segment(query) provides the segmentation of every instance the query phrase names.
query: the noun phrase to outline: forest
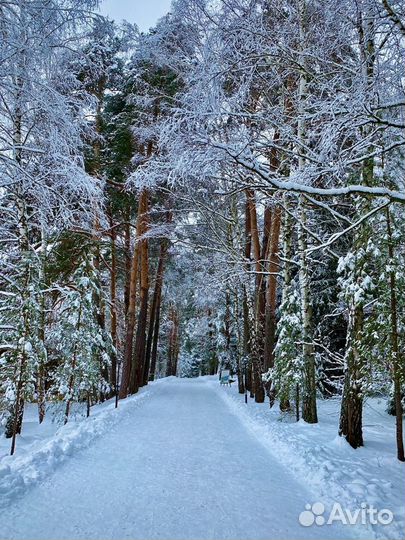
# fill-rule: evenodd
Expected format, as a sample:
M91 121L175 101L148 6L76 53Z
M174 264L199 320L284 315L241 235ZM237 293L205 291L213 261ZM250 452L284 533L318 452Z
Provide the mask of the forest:
M172 376L191 378L229 370L246 401L279 410L280 417L316 425L319 400L340 399L335 431L355 449L368 444L363 434L363 406L368 397L382 396L397 425L391 451L404 462L403 419L405 372L405 5L398 0L174 0L171 11L146 33L132 23L118 24L98 13L96 0L0 0L0 411L1 429L16 455L26 406L35 403L39 424L50 414L62 426L80 414L91 416L94 405L114 398L117 406L152 381Z

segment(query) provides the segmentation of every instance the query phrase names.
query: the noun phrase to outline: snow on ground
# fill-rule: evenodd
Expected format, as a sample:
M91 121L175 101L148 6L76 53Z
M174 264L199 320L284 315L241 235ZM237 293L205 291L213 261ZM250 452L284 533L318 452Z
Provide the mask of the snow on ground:
M104 434L126 415L132 415L135 409L148 394L147 390L143 389L140 393L120 403L119 414L115 409L114 399L105 402L92 408L90 418L84 418L77 415L75 419L71 419L68 424L62 427L48 417L41 425L38 424L37 407L30 404L26 409L23 426L22 435L17 437L15 456L10 456L10 439L0 436L0 508L5 506L17 497L22 496L28 487L44 479L54 471L58 465L81 449L89 446L95 438Z
M302 421L297 422L287 415L281 415L277 403L271 410L268 404L257 404L251 399L245 404L244 396L238 393L236 383L232 388L219 386L216 379L210 378L209 382L221 396L251 433L291 471L297 480L310 489L312 496L308 503L322 502L326 508L325 516L328 516L334 503L340 503L343 509L354 510L361 507L362 503L378 509L390 509L394 515L393 523L386 525L366 525L364 533L357 527L356 533L371 538L403 539L405 535L405 466L396 459L395 432L395 418L386 413L386 399L367 399L364 410L364 429L365 447L355 450L343 439L337 435L339 417L340 399L318 400L319 424L309 425Z
M172 379L149 387L149 398L131 411L131 405L110 412L120 418L84 449L77 451L8 506L0 514L0 537L9 539L126 539L252 539L347 538L346 532L338 526L329 528L327 537L319 528L308 531L298 523L298 516L310 494L246 429L207 381ZM86 419L81 425L89 425Z
M404 536L404 467L395 460L394 449L393 419L384 413L383 405L373 400L366 405L365 425L366 447L355 451L335 436L338 416L338 401L320 402L320 425L314 426L278 420L278 411L251 402L245 405L236 388L220 388L217 378L206 377L194 380L170 378L151 384L139 394L120 403L117 411L111 401L93 408L91 417L57 429L50 422L34 427L32 412L27 414L23 436L18 439L16 456L6 456L10 442L0 438L0 499L5 507L0 510L0 539L35 539L39 540L96 539L227 539L237 540L314 539L387 538L398 540ZM395 515L394 523L384 527L351 526L342 524L302 526L298 521L307 503L321 502L327 506L336 501L342 502L342 506L353 508L364 502L391 509Z

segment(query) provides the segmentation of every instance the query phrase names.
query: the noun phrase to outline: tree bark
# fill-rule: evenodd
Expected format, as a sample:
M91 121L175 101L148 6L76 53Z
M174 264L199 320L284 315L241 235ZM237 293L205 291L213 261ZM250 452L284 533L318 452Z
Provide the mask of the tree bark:
M284 213L283 230L283 253L284 259L283 278L282 303L285 302L291 293L292 273L292 263L291 261L293 257L293 226L291 216L289 215L288 208L289 203L288 199L288 195L284 195L284 208L288 210ZM300 387L298 383L296 384L295 399L295 409L297 422L300 418ZM285 398L280 401L280 410L291 410L289 399ZM274 391L273 393L273 401L274 399Z
M40 312L39 331L38 335L42 348L40 355L39 361L37 381L38 391L38 411L39 425L43 422L46 412L46 366L45 364L46 360L45 337L46 316L45 305L45 293L41 293L39 304L40 306ZM46 232L42 228L41 235L41 239L42 245L41 249L42 253L40 259L40 281L41 287L45 287L45 261L47 250Z
M281 217L282 215L280 205L274 209L273 216L269 255L269 266L268 268L269 274L266 292L265 330L264 359L264 369L265 371L274 366L274 352L276 329L277 288L277 275L279 271L279 246L281 223Z
M138 322L135 343L135 349L133 357L133 363L130 378L130 392L135 394L143 383L143 375L146 340L147 315L148 309L149 277L148 238L143 238L139 241L140 261L140 307L138 317ZM145 235L148 229L148 194L147 190L143 190L140 196L141 218L141 235Z
M263 356L264 354L265 324L266 296L267 279L265 273L267 269L267 261L268 257L273 224L272 225L273 212L271 206L266 206L264 213L264 217L262 241L260 259L260 272L256 276L256 289L257 293L256 310L256 317L258 322L258 326L260 330L260 346L263 350Z
M353 293L349 305L349 322L346 343L346 369L339 428L339 434L345 437L353 448L363 446L362 419L363 397L362 379L364 375L364 359L361 352L361 346L363 338L364 307L362 302L356 299ZM374 71L375 51L373 37L373 17L367 17L363 20L362 6L359 5L357 16L357 27L360 45L361 64L363 71L364 84L370 89L374 79ZM367 245L371 232L367 224L362 224L356 234L353 245L355 254L361 253ZM362 162L362 180L367 187L374 184L374 159L371 155ZM367 262L364 255L355 265L353 272L352 280L355 284L364 271ZM363 134L365 138L369 134L370 127L365 125ZM366 200L363 204L363 210L367 210L370 202Z
M242 303L243 319L243 343L244 365L245 388L251 393L253 391L251 377L251 367L250 352L251 338L249 314L248 295L246 285L243 285L243 299ZM251 251L251 225L250 214L249 199L246 195L245 210L245 236L244 255L247 262L246 265L248 271L250 269Z
M160 320L161 302L162 290L160 290L157 302L155 321L154 325L151 355L151 363L149 375L149 380L152 381L154 380L156 376L157 354L158 344L159 340Z
M350 327L348 333L348 343L350 348L346 353L346 360L347 364L341 408L339 430L339 435L344 436L348 442L354 449L363 446L362 421L363 397L361 391L361 374L359 368L361 364L357 347L358 340L363 324L363 312L362 308L352 307L352 311Z
M250 331L249 308L246 288L247 287L243 286L243 303L242 307L243 311L243 345L244 359L245 367L244 365L245 383L246 389L250 392L254 391L253 390L251 378L251 372L250 349L251 351L250 342L250 338L251 334Z
M157 315L157 311L160 306L161 293L163 282L165 263L167 255L168 245L167 239L162 239L160 248L160 252L157 270L150 314L147 340L145 356L145 366L143 380L144 385L146 385L149 379L149 373L151 371L151 356L153 337L155 326L155 322ZM153 366L153 373L155 369L155 366Z
M117 394L118 390L117 355L118 350L117 317L117 296L116 292L117 286L117 268L116 245L116 229L114 226L112 215L110 211L109 219L110 217L111 236L111 259L110 282L110 309L111 339L115 351L112 356L111 361L111 375L110 377L112 389L115 395Z
M169 310L169 319L171 322L171 326L169 332L168 360L167 365L166 376L172 376L176 375L177 364L176 359L178 352L178 347L177 343L178 335L178 316L176 308L172 305Z
M254 349L251 353L252 359L253 389L256 403L263 403L265 398L265 393L262 378L262 364L261 360L262 356L262 348L260 344L260 335L262 335L257 307L258 303L259 293L258 289L256 288L256 312ZM247 188L246 193L248 203L250 218L250 227L254 264L255 262L255 269L258 274L261 272L262 268L260 259L261 255L259 233L258 227L256 205L253 191ZM256 287L260 284L260 279L256 279Z
M302 328L303 342L302 349L304 366L303 373L302 418L309 423L317 423L315 361L312 331L312 312L309 269L306 251L307 250L306 213L304 197L300 194L299 205L298 241L300 263L299 276L301 299ZM302 67L299 74L298 105L297 137L298 145L298 171L303 171L306 163L304 152L306 142L305 125L305 102L307 95L307 74L305 68L306 60L304 54L306 43L307 5L306 0L298 0L299 16L300 63Z
M403 434L403 414L401 384L401 366L403 362L401 363L398 339L398 317L397 294L396 272L393 265L394 257L394 250L390 211L387 207L386 214L388 241L388 245L389 263L391 268L390 273L390 297L391 319L391 359L394 387L394 396L396 419L396 434L397 454L398 460L405 461Z
M139 256L140 248L138 239L141 235L142 227L142 216L143 208L142 204L143 191L139 196L135 243L131 266L129 284L128 308L126 316L126 329L122 372L119 396L120 399L127 398L130 381L132 363L133 343L136 315L136 296L139 268Z
M25 375L27 360L27 355L24 348L22 348L16 372L18 378L16 390L15 400L10 409L10 414L5 429L5 437L12 438L10 454L13 455L15 451L16 439L17 434L21 433L25 400L25 386L26 384ZM17 61L18 69L22 71L16 76L16 93L13 130L14 158L19 168L22 167L22 146L23 142L22 131L22 125L23 113L21 105L21 98L24 86L24 82L22 76L24 70L25 54L25 50L23 47ZM22 257L28 257L29 247L29 233L27 221L27 210L25 197L20 183L17 188L16 201L16 205L18 213L18 224L19 246ZM25 282L22 290L21 297L23 309L23 320L24 344L29 335L29 320L28 315L24 306L25 304L31 277L30 265L27 258L24 263L25 269Z
M244 348L243 329L243 325L240 324L240 312L238 292L233 291L234 303L234 312L236 316L236 336L237 340L236 353L236 371L238 382L238 391L241 395L245 393L244 369L244 365L242 361L244 358Z
M302 351L303 355L303 380L302 411L302 418L309 423L317 423L316 387L315 364L315 353L313 344L312 329L312 310L310 290L310 281L308 264L306 252L307 248L306 229L306 213L303 200L301 196L300 203L300 221L298 225L298 240L300 261L299 278L301 297L302 333L303 339Z
M124 303L125 318L126 320L129 312L130 299L131 279L132 258L131 257L131 229L130 224L131 216L129 207L126 212L126 221L124 225L124 244L125 266L125 274L124 297ZM127 325L127 319L126 322Z

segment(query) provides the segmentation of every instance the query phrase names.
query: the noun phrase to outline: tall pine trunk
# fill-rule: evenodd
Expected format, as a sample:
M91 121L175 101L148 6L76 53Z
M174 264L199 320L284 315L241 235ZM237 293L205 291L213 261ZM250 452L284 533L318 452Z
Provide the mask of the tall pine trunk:
M265 339L264 358L265 360L264 367L265 371L274 366L274 352L276 328L277 289L277 277L279 270L279 247L281 224L281 209L278 205L274 210L273 215L269 254L268 253L269 263L268 269L269 273L266 291L265 331Z
M148 311L149 279L149 254L148 256L149 244L148 239L144 236L148 230L148 194L147 190L143 190L141 197L142 198L141 231L142 237L139 242L140 246L140 292L138 320L135 342L134 352L130 380L130 393L136 393L143 384L144 365L146 344L147 315Z
M131 264L129 281L128 300L127 298L128 306L126 316L126 326L123 361L119 398L123 399L127 397L130 383L131 369L132 365L133 347L134 334L136 318L136 297L139 269L139 255L140 251L139 238L141 236L142 226L143 198L143 191L139 196L135 244Z
M160 309L160 305L161 293L163 284L164 270L168 247L168 243L167 239L162 239L160 248L160 252L157 270L150 314L148 332L145 355L145 362L143 382L145 386L149 379L149 374L152 373L152 368L153 367L153 376L156 367L156 363L152 366L151 363L151 357L153 337L155 328L155 323L157 316L158 309Z
M279 270L279 247L281 223L281 209L278 205L274 210L273 214L271 235L268 255L269 261L268 269L269 273L266 291L265 324L264 359L264 370L267 371L274 367L274 354L276 330L277 287L277 277ZM266 386L271 408L275 400L275 394L271 387L271 380Z
M157 358L158 350L159 336L160 326L160 322L161 302L162 290L160 289L157 301L155 320L154 324L151 354L151 363L149 373L149 380L152 381L155 379L156 375Z
M252 386L256 403L263 403L265 399L265 392L262 377L263 368L262 365L262 358L263 354L261 337L262 333L261 323L258 309L260 294L259 288L261 281L258 277L262 269L261 264L261 253L256 206L255 196L253 190L248 189L246 192L250 217L250 228L253 256L255 264L255 270L257 273L256 281L255 302L256 306L255 311L255 327L253 348L251 349L252 371Z
M167 363L166 376L175 376L177 369L178 347L178 315L177 310L173 304L169 309L169 319L171 323L169 332L168 358Z
M132 264L133 260L131 256L131 225L130 227L131 215L129 205L125 213L125 217L126 221L124 224L124 245L125 267L124 299L124 308L126 323L127 325L127 317L129 310L130 299L131 279L131 272Z
M251 359L250 355L251 349L251 336L249 311L248 294L246 285L244 283L243 288L242 313L243 311L243 343L244 365L244 370L245 386L251 395L253 394L252 380L251 375ZM251 249L251 225L250 214L249 199L246 195L245 208L245 233L244 254L246 262L246 269L250 271Z

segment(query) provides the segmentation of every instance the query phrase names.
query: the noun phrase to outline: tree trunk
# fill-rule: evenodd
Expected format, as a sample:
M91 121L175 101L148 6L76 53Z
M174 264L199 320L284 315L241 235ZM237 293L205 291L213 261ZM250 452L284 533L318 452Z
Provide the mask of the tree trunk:
M160 322L161 300L162 290L160 290L157 302L155 321L153 332L152 348L151 353L151 363L149 375L149 380L152 381L154 380L156 375L157 353L159 338Z
M175 316L176 314L175 323L175 328L176 330L174 338L174 349L173 366L172 375L177 377L178 360L180 348L179 333L179 324L180 324L178 311L176 309Z
M40 353L37 381L38 395L38 411L39 425L43 422L46 412L46 367L45 330L46 323L45 298L45 294L43 291L41 294L39 303L40 307L40 316L38 337L41 344L42 350ZM41 264L40 271L40 286L45 288L45 261L47 250L46 232L42 229L41 234L41 242L42 240L40 263Z
M277 205L272 209L266 208L270 215L267 219L269 231L267 235L263 234L263 245L266 240L266 248L262 250L263 255L268 261L268 276L264 294L264 323L263 366L265 372L274 366L274 352L276 329L277 277L279 270L279 246L281 223L281 207ZM270 153L269 160L270 170L276 172L280 166L277 150L273 147ZM276 144L280 138L279 132L275 131L273 140ZM266 230L266 211L265 213L265 232Z
M298 240L300 261L299 278L301 297L302 330L303 342L302 348L303 360L303 384L302 407L302 418L309 423L317 423L316 386L315 361L315 356L312 333L312 309L310 291L310 283L308 263L306 252L307 248L306 231L306 213L303 200L301 196L300 201L300 220L298 226Z
M349 307L349 320L346 344L346 368L339 429L339 434L345 437L353 448L363 446L362 419L363 397L362 379L364 375L364 360L361 350L363 335L364 309L363 303L357 299L352 292ZM359 5L357 16L357 28L359 36L361 60L364 82L368 88L373 83L375 54L373 37L374 33L372 17L366 17L365 24L363 21L362 6ZM362 224L356 234L354 242L354 252L358 254L364 252L372 233L367 224ZM362 181L367 186L371 186L374 182L374 158L370 156L362 162ZM366 269L366 255L356 260L351 282L356 283ZM370 130L370 126L365 126L363 132L364 137L367 137ZM368 211L369 201L363 200L363 211ZM365 33L363 23L366 27Z
M277 288L277 277L279 270L279 244L281 224L281 209L278 205L274 210L271 235L269 255L269 274L266 292L265 330L264 359L264 370L266 371L274 366L274 352L276 329Z
M124 225L124 244L125 266L125 274L124 297L124 307L126 323L127 325L127 318L129 311L130 300L131 278L132 259L131 256L131 229L130 224L131 216L129 207L126 212L126 221Z
M162 289L168 245L168 241L166 239L161 242L161 250L157 273L154 295L153 300L154 304L153 315L153 321L151 316L148 339L147 350L150 349L150 358L149 381L153 381L155 379L156 373L157 353L159 338ZM172 219L172 213L167 211L167 223L170 223Z
M139 197L135 245L131 264L131 268L129 282L129 287L128 310L126 316L126 329L122 372L120 389L118 398L123 399L127 397L130 382L132 362L133 344L134 333L136 317L136 294L139 269L139 260L140 246L138 240L142 233L143 193L142 191Z
M138 317L138 322L135 343L135 349L133 357L133 363L130 378L130 392L135 394L143 383L144 361L145 355L146 335L148 304L149 280L148 238L143 238L139 241L140 257L140 307ZM141 235L145 235L148 229L148 194L146 190L143 190L140 197L141 215Z
M386 210L387 222L388 244L390 272L390 296L391 318L391 359L394 387L394 396L396 419L396 434L397 456L400 461L405 461L403 434L403 414L401 384L401 366L404 362L401 362L398 340L398 319L397 296L396 272L393 265L394 259L394 251L390 213L389 207Z
M178 321L176 308L172 305L169 310L169 319L171 322L169 333L168 359L167 365L166 376L172 376L176 374L175 370L176 358L176 351L177 335L178 329L177 327Z
M291 261L293 257L293 249L292 245L293 241L293 226L291 217L288 211L288 195L284 195L284 208L287 210L284 215L283 230L283 253L284 259L283 278L282 303L284 303L291 293L292 273L292 265ZM296 419L299 420L300 416L299 408L300 404L300 387L298 383L296 384L295 401ZM280 410L287 410L291 409L288 398L280 399ZM274 405L274 391L270 397Z
M213 329L212 314L212 310L208 309L207 313L208 325L208 344L209 342L208 351L209 356L208 359L208 375L213 375L217 372L216 365L216 350L213 338Z
M25 304L31 277L30 265L27 258L25 261L25 280L21 295L23 310L23 347L19 356L19 362L16 371L16 375L18 379L15 396L15 400L13 404L10 408L10 414L5 427L5 437L12 438L10 454L13 455L15 451L16 439L17 434L21 433L23 418L25 395L26 376L25 374L27 361L27 357L24 347L25 342L29 335L29 320ZM20 169L22 166L22 146L23 142L22 131L22 122L23 114L21 106L21 100L24 84L22 76L18 75L16 78L16 94L13 131L14 159ZM18 213L18 224L19 244L20 252L22 257L28 257L29 247L29 234L27 220L27 210L25 197L20 183L17 188L16 201L16 205ZM25 58L25 49L21 48L21 53L17 59L17 65L19 70L23 73Z
M111 259L110 282L110 313L111 335L112 344L115 350L111 359L111 374L110 378L112 389L116 396L118 392L118 385L117 360L118 347L117 332L117 297L116 293L117 285L117 271L116 248L116 229L114 226L112 215L110 211L111 243Z
M265 322L266 296L266 285L267 279L265 275L267 268L267 263L273 224L272 225L273 212L270 206L266 206L264 213L264 219L262 241L260 260L260 272L256 276L256 289L257 293L256 312L256 316L260 330L260 344L264 354Z
M134 351L133 364L131 371L130 388L130 393L133 394L138 392L139 388L143 386L144 363L146 339L147 314L148 302L148 291L141 287L140 300L140 305Z
M10 417L8 419L5 430L5 434L6 438L12 438L10 455L13 455L15 451L16 439L17 434L20 434L22 429L23 416L24 412L24 402L25 374L27 358L26 357L26 353L23 348L20 355L20 360L18 370L18 379L15 398ZM27 324L25 324L25 328L27 328Z
M167 356L166 377L171 376L173 360L173 328L170 328L169 331L168 347ZM172 308L170 308L169 311L169 319L172 323L173 324L172 318L172 314L171 312Z
M261 336L263 335L257 305L258 307L260 293L258 287L262 281L257 276L256 283L256 312L254 348L252 352L253 390L255 397L255 401L259 403L263 403L265 398L265 393L262 378L262 363L261 361L263 353ZM256 205L253 191L249 189L246 192L250 217L250 227L253 255L255 263L255 269L258 274L262 271L260 243L257 216Z
M246 288L247 287L243 286L243 344L244 360L245 384L246 388L249 392L253 391L251 376L250 346L250 327L249 308Z
M309 269L306 251L307 247L306 214L304 197L300 195L299 202L298 243L300 263L299 276L301 303L303 344L302 349L304 370L303 368L302 418L309 423L317 423L316 389L315 362L312 332L312 312ZM306 161L304 155L306 140L305 127L305 105L307 94L307 86L304 51L306 46L307 2L303 0L298 0L299 16L300 62L302 68L299 75L297 135L298 147L298 171L304 171Z
M344 436L349 443L354 449L363 446L362 423L362 414L363 400L361 380L362 376L361 370L362 366L362 360L358 348L360 343L363 324L363 310L362 306L356 306L354 302L350 308L349 317L349 326L347 335L346 356L346 367L344 387L341 408L339 431L339 435Z
M145 365L143 381L144 385L146 385L149 379L149 372L151 367L151 358L152 344L155 325L155 320L156 320L159 301L161 297L161 293L163 282L165 262L167 257L168 243L167 239L162 239L160 248L160 252L156 276L150 315L146 348L145 357ZM155 371L155 365L152 370Z
M243 316L243 343L244 365L244 370L245 386L248 391L252 392L251 370L250 351L250 346L251 338L249 314L248 295L245 284L243 287L243 300L242 304ZM250 215L249 198L246 196L245 209L245 239L244 254L247 262L246 266L249 271L251 256L251 224Z

